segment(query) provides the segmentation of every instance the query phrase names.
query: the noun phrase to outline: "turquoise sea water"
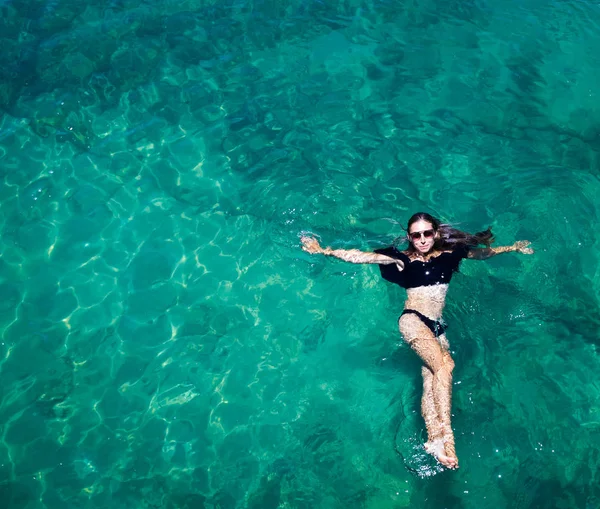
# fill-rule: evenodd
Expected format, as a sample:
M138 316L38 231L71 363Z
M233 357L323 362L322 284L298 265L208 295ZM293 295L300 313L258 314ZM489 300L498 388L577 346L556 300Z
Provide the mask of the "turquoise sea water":
M599 259L600 179L600 5L591 1L297 1L5 1L0 1L0 503L1 509L65 508L282 508L449 509L516 508L600 508ZM456 364L453 407L460 471L442 471L423 453L424 427L419 414L420 363L399 337L396 324L404 293L380 279L377 268L310 256L299 249L300 232L318 233L325 246L370 249L391 244L412 212L423 209L472 231L492 225L500 245L531 239L536 256L504 255L486 262L466 261L453 282L445 315Z

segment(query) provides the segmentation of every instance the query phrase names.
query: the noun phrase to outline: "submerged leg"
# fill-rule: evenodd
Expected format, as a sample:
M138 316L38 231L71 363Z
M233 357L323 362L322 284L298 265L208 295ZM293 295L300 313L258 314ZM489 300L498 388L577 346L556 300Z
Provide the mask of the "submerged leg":
M449 351L449 344L445 335L443 333L438 339L440 345L442 350L443 360L443 365L449 372L445 380L441 381L447 383L447 387L443 385L436 387L436 394L438 394L442 401L447 401L447 404L443 404L442 408L438 408L440 421L442 427L442 431L445 450L447 455L456 458L454 435L451 426L451 410L452 388L452 372L455 365Z
M428 441L425 445L426 451L435 456L438 461L448 468L458 468L458 460L456 456L453 433L451 426L451 406L452 372L454 364L448 349L448 344L444 334L437 339L429 328L417 316L406 314L399 319L400 331L413 350L417 353L425 365L423 370L424 384L424 392L422 400L422 411L429 437Z
M435 411L437 415L440 433L436 438L428 451L432 454L445 466L449 468L458 468L458 461L455 451L454 438L451 426L451 405L452 373L454 363L449 353L443 349L438 341L434 338L420 338L410 342L411 348L418 354L432 374L431 379L431 394ZM423 412L428 412L428 417L432 415L431 405L428 400ZM443 444L443 455L441 452Z
M444 351L443 365L434 378L434 396L443 434L444 450L449 457L455 458L456 462L455 468L458 468L458 460L456 456L454 435L451 425L452 376L452 372L454 367L454 363L448 351Z
M422 415L425 422L428 435L428 441L426 445L426 449L436 441L442 438L443 432L434 399L433 386L433 373L428 367L424 366L422 367L423 385L423 392L421 402Z
M427 429L428 439L424 446L425 450L446 466L452 466L448 464L451 458L447 458L444 441L444 431L441 424L441 420L438 414L438 410L436 406L433 385L434 374L427 366L422 366L423 386L423 393L421 403L422 415Z

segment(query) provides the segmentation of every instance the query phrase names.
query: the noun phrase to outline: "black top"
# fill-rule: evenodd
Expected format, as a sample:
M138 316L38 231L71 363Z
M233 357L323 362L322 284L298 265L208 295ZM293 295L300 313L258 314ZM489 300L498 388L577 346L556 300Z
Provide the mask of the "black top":
M405 288L411 288L441 284L449 284L454 272L458 271L459 266L462 259L466 258L469 252L469 247L464 245L459 245L452 251L444 252L437 256L430 258L426 263L418 260L411 260L405 253L398 250L394 247L383 248L375 250L376 253L382 254L400 260L404 263L404 270L399 270L396 264L379 265L382 277L391 282L399 285Z

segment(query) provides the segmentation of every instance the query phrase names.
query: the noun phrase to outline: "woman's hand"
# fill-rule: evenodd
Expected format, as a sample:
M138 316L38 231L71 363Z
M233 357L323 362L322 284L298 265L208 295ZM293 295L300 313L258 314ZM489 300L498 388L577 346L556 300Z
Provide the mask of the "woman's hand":
M533 248L528 247L531 243L528 241L524 240L522 241L518 241L514 243L513 247L516 252L519 252L523 254L533 254L534 252Z
M323 249L315 238L306 236L301 236L302 249L311 254L316 254L323 253Z

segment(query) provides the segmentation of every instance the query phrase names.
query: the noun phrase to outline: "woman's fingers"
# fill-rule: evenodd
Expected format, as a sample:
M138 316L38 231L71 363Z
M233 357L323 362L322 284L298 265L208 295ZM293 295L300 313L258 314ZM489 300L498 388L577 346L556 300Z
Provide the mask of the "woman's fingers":
M318 242L315 238L305 236L301 237L302 249L307 252L311 253L315 253L319 251L320 247L320 246Z
M300 238L302 239L301 240L303 247L307 247L314 244L317 241L313 238L304 236Z
M516 246L518 251L524 254L533 254L534 252L533 248L528 247L531 243L530 241L524 240L522 241L518 241L516 242Z

